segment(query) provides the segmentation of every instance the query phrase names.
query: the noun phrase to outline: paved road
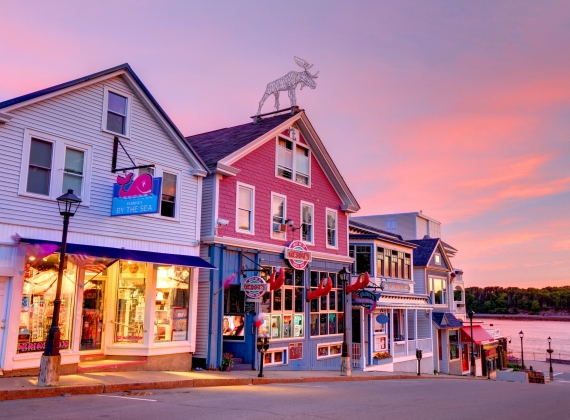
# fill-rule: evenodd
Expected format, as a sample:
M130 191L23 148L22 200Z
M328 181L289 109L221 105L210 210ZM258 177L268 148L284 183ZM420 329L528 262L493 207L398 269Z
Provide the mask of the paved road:
M556 382L544 385L449 379L435 379L415 380L404 380L286 384L208 388L193 388L135 393L132 397L116 394L77 396L0 402L0 419L99 419L103 418L131 420L164 419L305 419L309 418L328 419L433 419L442 420L521 419L525 418L542 419L567 419L570 411L570 383Z

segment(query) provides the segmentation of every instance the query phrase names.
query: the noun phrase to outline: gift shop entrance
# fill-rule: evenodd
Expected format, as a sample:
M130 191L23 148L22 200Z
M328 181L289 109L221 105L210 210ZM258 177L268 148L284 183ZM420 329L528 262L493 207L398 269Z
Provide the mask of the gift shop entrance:
M9 282L7 277L0 277L0 373L3 366L4 355L3 352L4 334L6 330L6 321L8 294L8 286Z

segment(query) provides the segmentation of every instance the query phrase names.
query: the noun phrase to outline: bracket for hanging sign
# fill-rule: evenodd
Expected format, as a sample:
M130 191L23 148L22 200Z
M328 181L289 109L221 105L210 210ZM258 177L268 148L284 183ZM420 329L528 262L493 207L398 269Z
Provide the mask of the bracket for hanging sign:
M147 168L154 168L155 166L154 164L137 166L126 150L123 144L122 144L117 136L115 136L113 145L112 166L112 173L120 172L124 172L128 170L142 169ZM117 164L118 148L119 144L133 165L132 167L122 168L117 169L116 166Z

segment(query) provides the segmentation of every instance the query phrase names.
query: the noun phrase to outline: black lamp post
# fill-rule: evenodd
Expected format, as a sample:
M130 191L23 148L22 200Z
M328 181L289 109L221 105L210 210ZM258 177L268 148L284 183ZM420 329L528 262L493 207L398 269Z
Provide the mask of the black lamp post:
M472 310L467 310L467 314L470 320L471 343L471 357L470 372L471 376L475 377L476 375L476 368L474 350L473 330L473 326L472 322L474 313Z
M346 269L344 266L338 274L338 281L342 283L344 302L343 308L344 310L343 335L342 351L341 356L341 376L351 376L351 365L350 356L348 348L347 331L347 306L346 302L347 298L346 288L350 278L350 273Z
M60 339L59 318L61 303L61 295L62 281L65 263L66 246L69 222L70 217L74 216L82 200L74 194L71 188L66 193L57 198L60 214L64 217L63 222L63 226L62 241L60 251L59 265L56 292L53 308L52 324L47 336L44 353L41 358L40 370L38 380L38 386L48 386L59 385L59 368L61 363L60 348Z
M551 347L551 342L552 340L550 336L547 338L549 347L547 351L549 353L550 369L550 380L553 381L553 377L552 358L552 354L554 350Z
M524 334L521 330L519 333L519 336L521 340L521 369L523 370L525 369L524 360L523 343Z
M257 340L257 349L259 350L260 354L260 371L258 375L258 377L264 377L263 372L263 368L265 355L267 351L269 348L269 339L267 336L263 337L264 336L259 336Z

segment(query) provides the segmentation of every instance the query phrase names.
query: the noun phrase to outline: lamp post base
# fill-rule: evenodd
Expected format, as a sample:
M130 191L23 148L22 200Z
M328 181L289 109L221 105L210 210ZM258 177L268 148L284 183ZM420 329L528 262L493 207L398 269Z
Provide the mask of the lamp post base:
M350 357L348 356L346 357L341 357L341 376L351 376L351 366Z
M38 386L44 387L49 386L59 386L60 371L61 359L61 355L55 356L50 356L42 355L41 358L40 369L38 379Z

